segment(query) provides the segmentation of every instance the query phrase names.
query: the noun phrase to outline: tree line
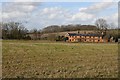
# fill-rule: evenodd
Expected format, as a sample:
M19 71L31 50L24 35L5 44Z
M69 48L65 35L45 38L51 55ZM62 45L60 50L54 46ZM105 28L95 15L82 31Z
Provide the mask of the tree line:
M68 25L60 25L62 26L56 25L52 25L45 27L42 31L42 33L49 33L60 32L71 31L84 30L97 30L97 27L94 25L88 25L74 24L70 24Z
M120 34L119 36L118 31L120 29L111 29L110 27L115 25L111 24L108 24L106 20L102 19L99 19L95 21L95 25L85 25L77 24L61 25L51 25L46 27L41 30L35 29L29 30L26 28L25 27L22 23L16 22L10 22L4 23L0 23L0 29L1 27L0 32L2 33L1 38L4 39L31 39L31 37L27 34L31 33L35 35L33 36L36 36L37 39L37 34L41 35L47 33L63 32L68 31L73 31L88 30L92 30L100 32L104 31L108 31L108 35L109 34L115 38L117 39L120 38ZM59 36L55 39L59 40L59 39L63 40L63 36L61 36L57 35Z
M26 35L28 31L27 28L24 27L21 23L17 22L9 22L7 23L2 23L0 24L2 32L2 39L26 39L27 38Z

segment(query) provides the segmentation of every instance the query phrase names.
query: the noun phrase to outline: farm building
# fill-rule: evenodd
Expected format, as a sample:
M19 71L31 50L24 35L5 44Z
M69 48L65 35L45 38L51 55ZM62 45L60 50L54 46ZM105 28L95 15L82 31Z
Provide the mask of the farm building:
M96 34L90 33L92 34L88 33L90 34L81 34L77 33L79 34L75 33L68 33L64 36L68 39L65 40L68 42L109 42L110 40L110 36L105 35L104 37L102 34Z

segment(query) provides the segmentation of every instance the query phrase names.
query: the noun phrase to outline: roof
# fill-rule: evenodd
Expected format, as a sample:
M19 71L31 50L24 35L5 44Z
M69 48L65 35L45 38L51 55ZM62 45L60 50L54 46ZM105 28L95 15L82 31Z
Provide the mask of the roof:
M69 36L77 36L77 34L75 33L68 33Z
M70 37L71 36L103 36L99 34L92 34L94 33L90 34L82 34L72 33L68 33Z

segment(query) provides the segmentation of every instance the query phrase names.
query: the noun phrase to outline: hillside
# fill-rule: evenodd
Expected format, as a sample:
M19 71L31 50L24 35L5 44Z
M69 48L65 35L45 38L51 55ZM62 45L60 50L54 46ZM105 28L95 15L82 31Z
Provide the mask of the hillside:
M46 37L49 35L55 35L53 34L63 36L68 33L77 33L79 32L77 31L66 31L64 32L59 32L49 33L45 33L41 35L41 38ZM90 33L95 33L95 31L93 30L81 30L83 31L78 31L81 33L85 33L83 32Z

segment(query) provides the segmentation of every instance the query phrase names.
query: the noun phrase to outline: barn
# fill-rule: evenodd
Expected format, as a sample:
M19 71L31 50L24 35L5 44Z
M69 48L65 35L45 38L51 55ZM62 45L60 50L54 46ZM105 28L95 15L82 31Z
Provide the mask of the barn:
M65 41L70 42L97 42L95 43L100 42L108 42L109 41L109 37L108 39L105 35L105 38L102 34L98 34L92 33L86 34L72 33L68 33L64 36L68 39Z

